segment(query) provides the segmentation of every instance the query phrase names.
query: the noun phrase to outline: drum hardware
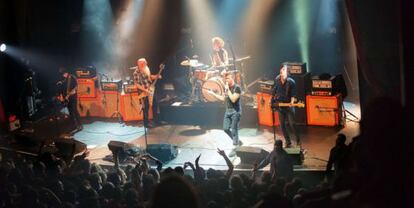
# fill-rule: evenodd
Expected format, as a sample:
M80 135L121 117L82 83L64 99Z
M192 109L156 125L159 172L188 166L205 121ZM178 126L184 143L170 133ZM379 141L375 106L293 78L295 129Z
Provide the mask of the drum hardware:
M189 71L188 75L191 86L191 94L189 100L189 104L191 104L194 102L199 102L200 100L200 96L199 94L202 83L199 82L201 82L208 79L209 77L209 73L204 69L209 66L202 64L196 59L192 59L188 58L184 60L179 64L182 66L188 67Z

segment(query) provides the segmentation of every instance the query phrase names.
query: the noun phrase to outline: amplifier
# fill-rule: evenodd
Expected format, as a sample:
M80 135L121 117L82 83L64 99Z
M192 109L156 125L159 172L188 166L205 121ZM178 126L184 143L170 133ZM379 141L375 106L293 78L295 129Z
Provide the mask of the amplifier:
M312 90L311 95L320 96L331 96L332 94L332 92L330 91L313 91Z
M135 93L139 92L139 90L135 84L124 84L124 92L127 93Z
M101 87L102 91L121 91L122 87L122 81L120 80L118 81L102 81L101 83Z
M258 81L259 85L259 91L263 93L265 93L272 94L272 90L274 83L274 81L272 80L268 80L266 81Z
M92 78L96 77L96 68L92 66L87 66L89 67L85 67L77 68L75 71L75 73L78 78Z
M339 90L337 84L337 76L331 76L327 79L321 79L320 76L314 76L312 77L311 88L311 94L314 95L318 95L329 96L334 95L339 92Z
M307 71L306 67L306 63L294 62L286 62L282 63L283 66L287 66L287 69L289 73L293 75L294 74L305 74Z

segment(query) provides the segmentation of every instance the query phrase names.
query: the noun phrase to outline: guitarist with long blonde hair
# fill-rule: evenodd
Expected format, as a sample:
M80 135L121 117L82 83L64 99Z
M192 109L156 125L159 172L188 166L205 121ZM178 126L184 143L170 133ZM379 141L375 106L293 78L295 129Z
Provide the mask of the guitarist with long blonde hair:
M294 105L296 101L296 92L295 85L296 85L294 80L288 76L287 66L285 64L280 70L280 74L275 78L274 83L272 97L272 107L278 111L279 117L280 126L286 142L286 147L291 147L291 142L289 133L286 127L286 122L288 122L290 127L295 135L296 139L297 146L300 146L301 143L299 135L296 127L296 123L294 119L295 114L295 110Z
M150 100L149 96L154 94L153 89L153 85L156 80L162 78L161 74L160 76L161 71L157 74L156 75L152 75L148 66L148 64L145 58L141 58L137 60L137 65L136 69L133 74L134 79L134 83L141 92L145 95L142 99L143 99L143 105L144 127L148 128L152 127L152 123L151 125L149 121L149 116L148 114L150 106ZM156 111L154 111L155 115Z

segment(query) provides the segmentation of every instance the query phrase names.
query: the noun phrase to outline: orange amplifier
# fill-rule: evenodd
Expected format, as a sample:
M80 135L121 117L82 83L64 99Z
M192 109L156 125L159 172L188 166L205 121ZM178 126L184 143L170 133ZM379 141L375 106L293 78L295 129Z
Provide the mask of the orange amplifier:
M138 87L134 84L125 84L124 87L124 92L127 93L137 93L139 91Z
M96 97L80 97L78 100L78 111L81 117L104 117L105 111L102 101L101 96L98 92Z
M118 113L120 110L121 109L120 104L120 93L116 91L103 91L99 94L101 94L101 101L103 109L104 109L102 117L109 118L116 118L118 117Z
M258 117L259 125L270 126L272 126L273 120L272 116L271 99L271 95L266 93L258 92L256 95L257 99L258 113ZM274 117L275 121L274 125L277 126L279 125L279 117L277 111L274 112Z
M96 79L92 78L88 78L84 79L82 78L78 78L77 81L78 86L77 90L77 94L78 98L95 98L97 94L96 89L97 84L96 83Z
M341 96L342 95L338 94L334 96L319 96L307 95L306 98L307 108L306 106L307 114L307 121L308 125L334 126L339 125L341 121L342 117L342 106L341 108L342 100Z
M122 115L124 121L138 121L143 120L143 111L142 109L144 104L143 103L143 99L140 99L141 96L137 93L127 93L120 96L120 111ZM152 106L150 106L149 109L149 119L153 118L152 110Z

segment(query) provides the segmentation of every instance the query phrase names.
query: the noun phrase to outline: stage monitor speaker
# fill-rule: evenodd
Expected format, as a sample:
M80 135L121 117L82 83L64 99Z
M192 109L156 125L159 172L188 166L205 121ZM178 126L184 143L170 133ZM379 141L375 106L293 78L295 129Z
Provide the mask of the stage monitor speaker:
M308 72L304 74L292 74L291 77L295 81L296 85L296 93L297 97L299 100L304 102L306 107L306 95L310 93L311 87L311 74ZM306 109L304 108L296 108L295 111L295 121L297 124L306 125L307 123L307 118Z
M86 144L81 142L74 139L58 139L53 141L58 151L55 155L58 157L63 158L66 162L71 161L72 158L76 155L83 152L87 149L87 145Z
M258 117L259 125L270 126L272 126L273 121L272 114L272 110L270 105L271 101L271 95L266 93L258 92L256 95L257 99L258 113ZM274 115L275 122L274 125L277 126L279 125L279 119L278 114L275 110Z
M240 159L242 164L251 164L253 165L255 163L259 164L262 160L266 158L266 156L270 153L265 150L261 148L256 147L242 146L237 148L236 149L236 155L241 158Z
M342 103L342 99L340 94L334 96L317 96L309 95L306 97L307 103L307 115L308 125L334 126L339 125L341 121L342 115L342 109L341 105Z
M167 162L177 157L178 153L178 151L177 146L176 146L169 144L149 144L147 147L147 151L149 154L163 162Z
M302 165L303 163L304 158L303 151L299 148L285 148L285 150L288 154L290 158L293 165Z
M108 144L108 147L111 152L115 153L119 152L123 152L127 150L129 146L128 143L126 143L124 142L111 140Z

